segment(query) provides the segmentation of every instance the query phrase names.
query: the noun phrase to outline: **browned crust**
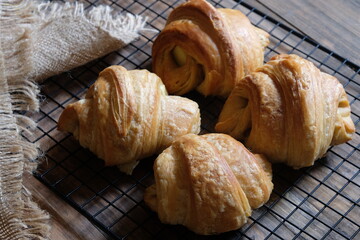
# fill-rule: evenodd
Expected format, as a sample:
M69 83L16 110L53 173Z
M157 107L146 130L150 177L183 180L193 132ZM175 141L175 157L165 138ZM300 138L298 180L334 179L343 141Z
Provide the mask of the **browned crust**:
M264 157L259 157L251 153L239 142L226 134L208 134L200 136L188 134L179 138L156 159L154 166L155 184L146 189L144 197L145 202L153 210L157 212L161 221L165 223L176 224L182 224L198 234L211 234L224 232L240 228L246 221L251 212L251 207L259 207L269 199L273 186L271 179L271 167Z
M315 160L323 157L330 145L343 143L350 140L355 128L350 116L350 107L342 86L336 78L320 71L313 63L296 55L281 54L274 57L265 65L241 80L236 86L226 102L215 127L216 131L227 133L238 139L243 140L249 148L256 152L265 154L273 162L283 162L295 168L305 167L313 165ZM248 103L242 107L239 103L243 99L247 99ZM250 123L248 129L242 128L244 122Z
M227 96L230 92L236 82L245 75L261 65L262 65L264 48L268 43L268 34L261 30L251 25L247 17L239 11L230 9L216 9L204 0L195 1L191 0L174 9L170 14L165 27L154 42L152 51L153 67L153 71L159 75L163 80L169 92L175 94L183 94L195 88L204 95L216 95ZM203 67L205 74L205 79L201 83L190 78L194 63L189 63L184 67L179 67L174 64L171 56L171 51L175 46L179 46L196 62ZM187 86L185 90L181 88L186 84L177 84L183 81L194 81ZM249 48L253 50L246 50Z

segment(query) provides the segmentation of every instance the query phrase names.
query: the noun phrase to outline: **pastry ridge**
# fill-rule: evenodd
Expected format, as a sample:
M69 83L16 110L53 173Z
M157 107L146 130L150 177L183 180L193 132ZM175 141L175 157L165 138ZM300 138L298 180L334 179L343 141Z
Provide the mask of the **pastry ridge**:
M157 212L161 221L170 224L182 224L197 233L206 235L224 232L240 228L247 221L247 217L251 214L251 208L257 208L264 204L269 198L273 188L271 166L263 156L250 153L240 142L225 134L209 134L201 135L187 134L174 141L172 145L163 151L155 161L154 166L155 184L146 189L144 197L145 203L153 210Z
M58 121L58 129L72 133L82 146L88 148L100 158L104 160L106 165L118 165L121 171L130 174L140 159L150 156L163 150L177 137L189 133L198 133L200 129L200 114L198 106L194 101L181 97L168 95L164 85L156 75L145 70L133 70L129 71L120 66L111 66L102 71L96 81L89 89L84 99L66 106Z
M204 95L211 95L228 96L231 90L238 80L263 64L264 49L269 43L269 35L264 31L252 25L246 16L237 10L229 9L216 9L204 0L190 0L174 9L170 14L165 27L154 42L152 50L153 67L153 71L162 78L169 93L174 94L181 95L195 89Z
M334 77L321 71L310 62L296 55L281 54L274 57L266 64L242 79L235 87L225 104L215 127L216 131L230 134L234 138L244 141L246 146L254 151L266 155L272 163L283 162L295 168L299 168L313 165L315 160L324 156L329 146L342 143L350 140L355 128L350 116L350 106L345 92L340 82Z

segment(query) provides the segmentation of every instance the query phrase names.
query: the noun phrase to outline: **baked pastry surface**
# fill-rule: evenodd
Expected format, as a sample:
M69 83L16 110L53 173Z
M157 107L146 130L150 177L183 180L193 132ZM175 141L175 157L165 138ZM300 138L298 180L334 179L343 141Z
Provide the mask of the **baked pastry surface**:
M251 214L251 208L257 208L267 202L273 189L271 165L262 155L252 154L239 142L226 134L211 134L201 135L187 134L175 140L171 146L162 152L156 160L154 166L155 184L146 189L144 197L145 202L153 211L157 212L160 219L163 223L174 224L181 224L199 234L211 234L220 233L240 228L247 221L247 217Z
M68 105L61 114L58 123L58 129L72 133L82 146L88 148L100 158L104 160L106 165L119 165L120 170L130 174L139 160L160 152L168 146L177 137L189 133L200 133L200 112L196 102L179 96L168 96L166 89L158 76L146 70L134 70L128 71L120 66L111 66L102 71L96 81L89 89L84 99Z
M263 64L264 54L264 49L269 43L269 35L264 31L252 25L246 16L237 10L229 9L216 9L204 0L191 0L174 9L170 14L165 27L156 39L152 49L153 71L160 76L170 94L182 95L194 89L206 96L209 95L228 96L237 81Z
M274 57L266 64L241 80L235 87L225 104L215 127L216 131L226 133L244 142L253 152L265 154L272 163L283 162L295 168L299 168L313 165L315 160L324 156L330 146L340 144L350 140L356 128L350 116L351 110L344 88L335 77L320 71L313 63L298 56L282 54Z

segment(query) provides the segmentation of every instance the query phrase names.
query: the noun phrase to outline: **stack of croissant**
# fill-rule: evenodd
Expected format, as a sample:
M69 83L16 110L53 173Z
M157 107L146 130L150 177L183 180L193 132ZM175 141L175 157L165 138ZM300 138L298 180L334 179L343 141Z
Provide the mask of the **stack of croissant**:
M182 224L198 234L215 234L237 229L245 224L253 209L260 207L268 201L273 188L271 163L284 163L295 168L311 166L318 159L324 156L330 146L340 144L350 140L355 129L347 96L343 87L336 78L320 71L314 64L296 55L277 55L263 66L265 48L269 43L269 34L253 26L240 11L228 9L216 9L204 0L191 0L176 8L169 16L165 27L153 44L153 73L143 70L127 70L120 66L112 66L101 72L98 79L87 92L85 99L68 105L60 117L58 124L58 130L71 132L81 145L89 149L105 161L105 165L118 165L121 171L130 174L141 159L160 153L154 164L155 183L145 191L144 200L151 209L157 212L161 222L172 224ZM200 111L196 102L179 96L169 96L167 93L181 95L195 89L204 95L215 95L227 98L215 128L218 133L197 135L200 131Z

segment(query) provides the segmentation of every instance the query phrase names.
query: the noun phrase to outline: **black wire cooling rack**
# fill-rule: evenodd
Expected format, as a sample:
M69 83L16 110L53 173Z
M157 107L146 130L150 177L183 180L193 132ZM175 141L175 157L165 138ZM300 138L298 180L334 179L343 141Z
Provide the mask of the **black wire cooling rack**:
M158 32L144 32L139 40L118 51L64 74L48 79L42 87L43 100L40 112L33 115L38 125L34 142L38 142L46 155L46 159L34 174L40 181L55 192L98 227L115 239L150 239L154 238L175 239L196 239L200 238L223 239L290 239L294 238L305 239L360 239L360 210L359 206L360 184L359 170L360 166L360 135L358 126L360 119L360 78L359 67L297 32L278 22L245 3L228 0L214 0L210 3L218 7L237 8L249 17L253 24L271 33L271 43L266 52L266 61L274 55L280 53L294 53L308 59L324 71L336 76L345 87L352 109L352 118L357 127L353 140L330 149L326 157L316 161L314 166L299 170L293 170L283 165L274 165L273 174L274 190L268 203L259 209L253 211L248 223L239 230L212 237L199 237L181 226L164 225L158 220L157 215L149 210L143 202L143 193L146 187L153 183L152 163L155 157L143 160L131 176L120 173L115 167L104 167L102 161L88 151L79 146L72 136L56 130L57 119L66 105L83 97L87 89L96 79L99 72L109 65L118 64L130 69L141 68L150 69L152 43ZM148 16L148 26L158 31L162 29L171 10L183 1L175 0L156 0L140 1L122 0L118 1L85 1L86 6L108 4L122 12L127 12ZM198 102L201 109L202 123L202 133L213 132L213 128L223 104L223 100L209 97L205 98L195 93L189 93L188 97Z

